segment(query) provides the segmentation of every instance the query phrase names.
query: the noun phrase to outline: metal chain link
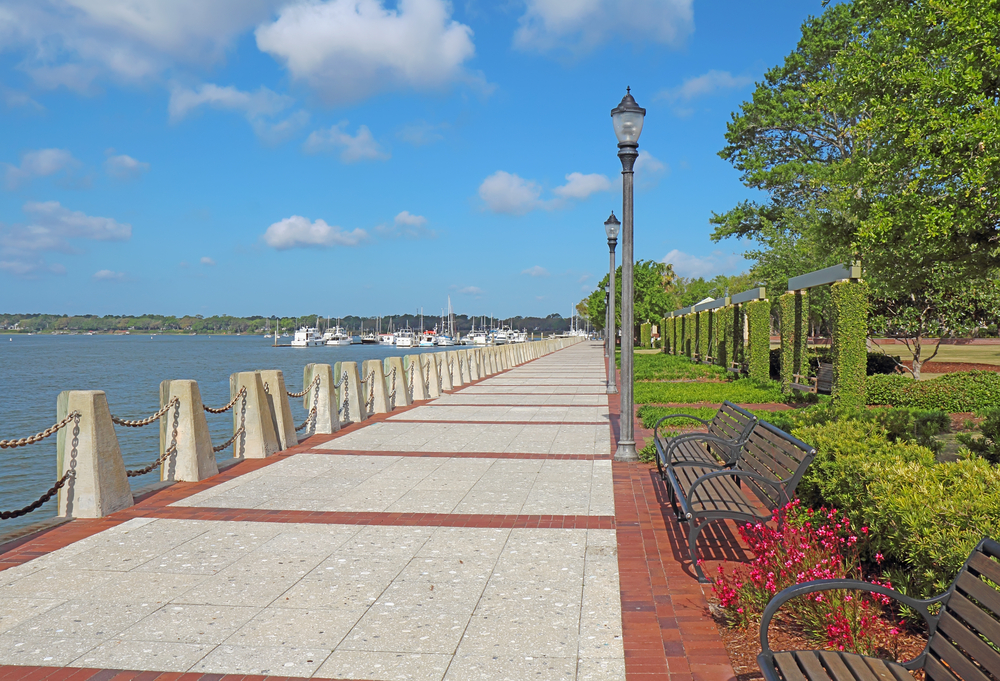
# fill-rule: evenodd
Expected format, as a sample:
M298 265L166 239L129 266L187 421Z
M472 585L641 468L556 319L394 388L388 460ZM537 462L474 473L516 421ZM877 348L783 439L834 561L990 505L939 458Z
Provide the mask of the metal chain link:
M391 392L389 396L390 402L390 409L393 410L395 409L396 399L396 369L397 368L393 367L391 376L392 376Z
M344 398L342 406L338 410L338 414L343 413L345 422L350 422L349 399L349 384L345 383L344 388ZM346 381L347 374L345 370L343 380Z
M212 447L213 453L217 453L229 447L239 436L243 434L244 430L244 426L241 426L233 435L228 441L221 445Z
M369 397L365 405L366 412L369 412L373 410L374 400L374 384L375 372L373 369L367 378L364 382L368 384L370 388L369 391Z
M203 409L207 412L214 414L220 414L229 411L241 397L245 397L246 391L246 387L241 385L241 388L233 398L232 401L222 408L211 408L203 404Z
M410 364L409 387L408 389L410 400L412 403L414 395L414 361L411 361Z
M429 396L430 390L429 378L430 374L430 363L428 362L424 378L425 393Z
M179 399L175 397L172 400L162 407L159 411L147 418L139 420L125 420L112 415L111 419L115 424L127 427L137 428L149 425L164 415L176 401L179 405Z
M67 470L65 474L50 488L41 497L25 507L11 511L4 511L0 512L0 520L5 520L20 517L36 510L52 498L55 493L65 485L67 481L75 476L75 470Z
M62 420L37 434L23 438L8 440L0 440L0 449L23 447L36 443L54 434L72 420L80 415L78 412L72 412Z
M317 375L309 385L304 388L301 392L297 393L293 393L286 390L288 397L293 398L297 398L305 396L309 389L316 385L317 389L320 382L320 375Z
M333 386L335 388L340 388L342 384L343 385L347 378L347 371L345 370L342 374L340 382L335 382Z
M127 477L136 477L147 474L160 465L170 456L176 452L177 448L177 437L179 426L179 410L180 404L179 399L175 397L168 403L167 407L175 405L171 442L162 455L156 460L144 468L136 470L126 470Z
M304 396L309 387L315 386L313 395L312 406L306 419L301 425L295 428L296 432L303 430L311 421L313 424L313 431L315 434L316 422L318 418L318 401L320 385L318 375L311 384L301 393L295 396L298 397Z

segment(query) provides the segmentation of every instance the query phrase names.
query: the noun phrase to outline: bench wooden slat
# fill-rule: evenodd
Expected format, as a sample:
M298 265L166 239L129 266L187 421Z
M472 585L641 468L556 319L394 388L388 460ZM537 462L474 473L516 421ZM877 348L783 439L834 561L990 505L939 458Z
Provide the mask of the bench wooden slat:
M959 592L963 592L980 603L994 614L998 614L998 607L1000 607L1000 595L991 587L985 583L979 578L967 572L963 572L959 577L957 581Z
M829 651L821 651L819 655L831 678L841 681L853 681L853 676L839 654Z
M792 653L776 653L774 657L775 663L783 678L787 681L808 681L805 676L800 670L796 660Z
M897 681L887 665L886 661L876 658L866 657L862 657L863 661L868 665L871 670L880 681Z
M925 661L924 670L927 678L931 681L960 681L955 675L930 654Z
M970 567L994 583L1000 584L1000 563L977 551L972 556L970 562ZM984 598L990 599L990 608L994 614L1000 614L1000 596L993 589L989 589L989 595L984 594ZM981 580L974 580L981 584Z
M997 675L1000 670L1000 654L984 642L981 638L951 615L948 611L944 611L939 622L938 630L954 642L977 662L993 675ZM990 640L995 641L999 639L980 629L980 633Z
M800 667L804 672L810 681L830 681L830 677L826 670L822 664L816 651L802 651L796 655Z
M967 599L956 591L949 600L945 613L950 611L955 613L971 627L990 640L1000 642L1000 623L985 613L971 601ZM984 584L983 586L990 589Z
M939 660L946 664L955 673L965 681L992 681L984 674L960 651L956 648L943 636L934 635L930 642L931 652L937 656Z

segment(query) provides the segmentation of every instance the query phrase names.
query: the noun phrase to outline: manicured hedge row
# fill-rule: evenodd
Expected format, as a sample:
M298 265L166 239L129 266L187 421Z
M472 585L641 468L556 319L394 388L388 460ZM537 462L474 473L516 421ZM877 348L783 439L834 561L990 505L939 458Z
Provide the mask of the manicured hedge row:
M987 371L973 371L949 374L926 381L916 381L904 375L885 375L869 376L867 383L867 405L887 405L928 409L938 409L949 412L967 412L981 410L1000 404L1000 373Z

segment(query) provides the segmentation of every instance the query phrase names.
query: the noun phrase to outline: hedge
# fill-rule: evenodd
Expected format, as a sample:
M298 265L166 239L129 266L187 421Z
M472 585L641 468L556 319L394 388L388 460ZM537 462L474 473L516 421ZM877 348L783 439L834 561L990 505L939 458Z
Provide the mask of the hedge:
M677 383L637 381L634 386L634 403L639 404L691 403L705 402L714 405L720 404L727 399L736 403L753 404L779 402L784 398L779 385L772 382L760 383L751 379L745 378L730 382L681 382Z
M771 303L766 300L756 300L746 304L749 327L749 341L748 374L751 379L763 382L768 381L770 376L769 365L770 323L770 315Z
M716 346L716 363L720 366L728 368L733 360L732 350L733 348L733 330L734 308L730 307L724 307L717 311L715 318L717 329L716 333L717 337Z
M858 407L864 405L867 353L866 343L867 335L867 323L869 308L867 283L856 281L844 281L835 283L831 287L831 302L833 309L833 372L833 397L848 407Z
M795 352L798 338L797 333L795 312L796 302L796 293L788 292L778 298L780 321L780 332L781 344L778 353L780 357L779 367L781 384L785 387L789 386L793 381L793 375L795 371ZM771 365L773 378L773 359Z
M904 375L878 375L869 377L867 383L866 402L870 405L886 405L927 409L938 409L952 413L978 411L1000 404L1000 373L989 371L971 371L948 374L936 379L917 381Z
M709 341L711 329L710 326L710 311L702 311L698 313L698 327L699 331L698 340L698 355L700 361L706 361L706 359L711 353L709 347Z
M794 435L817 448L818 454L797 490L805 501L813 505L826 504L846 513L857 527L868 527L870 561L877 551L885 556L888 575L896 587L916 596L923 597L942 592L958 572L970 551L983 536L1000 536L1000 470L977 457L936 464L929 449L910 443L888 441L883 430L876 423L842 420L796 429Z
M649 349L651 346L651 333L652 325L649 323L644 323L640 325L640 347Z

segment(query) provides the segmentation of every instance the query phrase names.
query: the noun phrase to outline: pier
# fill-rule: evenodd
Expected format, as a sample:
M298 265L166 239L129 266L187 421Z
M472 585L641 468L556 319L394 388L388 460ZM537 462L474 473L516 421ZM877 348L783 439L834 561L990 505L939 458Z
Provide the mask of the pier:
M600 342L565 343L544 350L541 342L501 353L416 355L373 366L309 365L300 394L310 412L301 442L283 402L284 383L262 371L233 375L234 462L217 473L197 466L206 444L170 410L201 401L184 385L160 388L164 412L160 459L165 471L185 450L187 478L165 474L158 490L129 497L121 508L73 520L0 546L0 679L231 679L271 677L369 680L613 680L728 681L735 678L702 589L685 561L686 541L662 504L663 489L650 465L611 462L619 417L616 397L605 394L606 365ZM66 403L60 418L69 418L76 407Z

